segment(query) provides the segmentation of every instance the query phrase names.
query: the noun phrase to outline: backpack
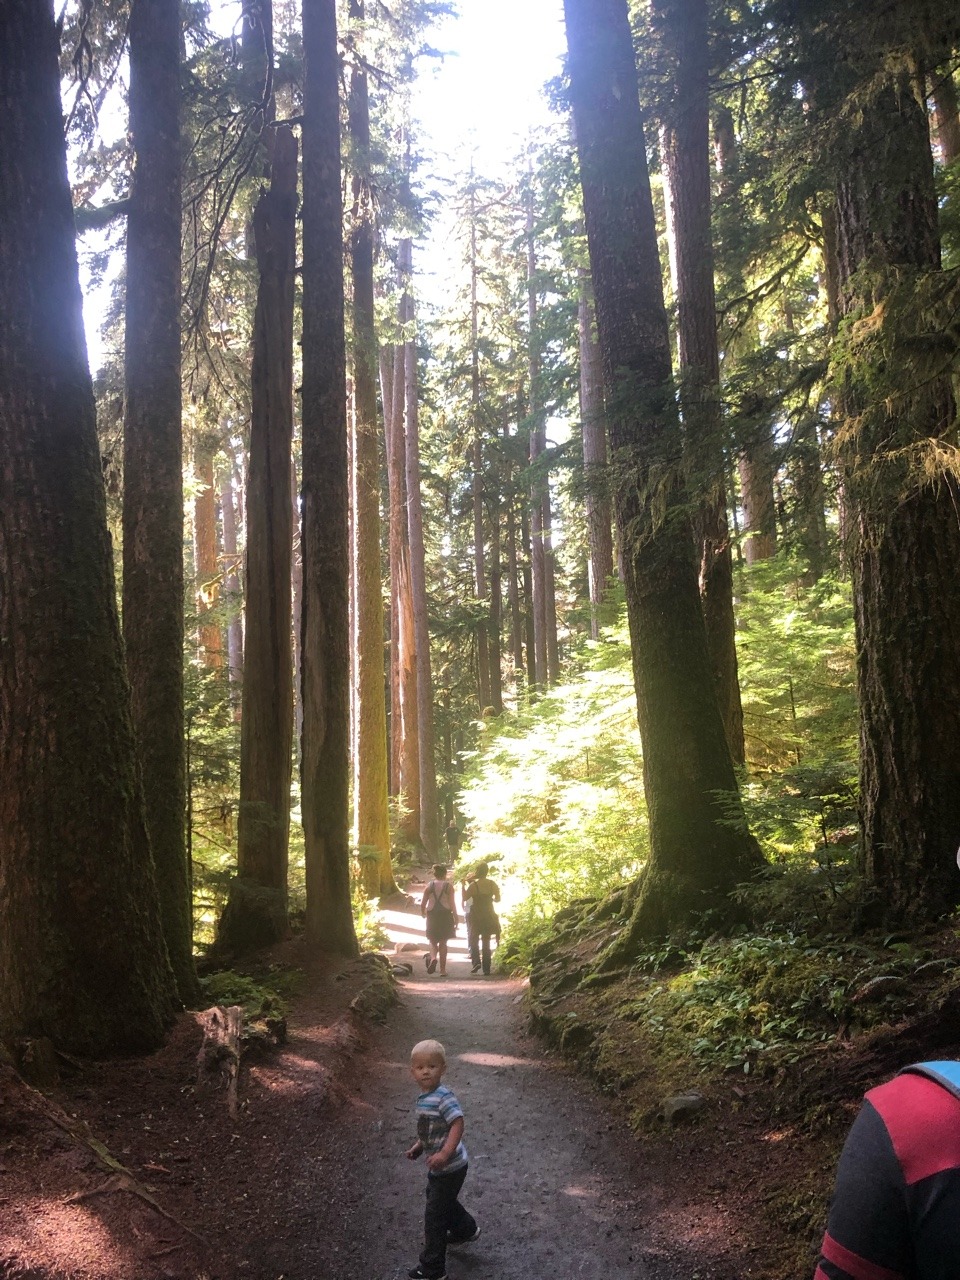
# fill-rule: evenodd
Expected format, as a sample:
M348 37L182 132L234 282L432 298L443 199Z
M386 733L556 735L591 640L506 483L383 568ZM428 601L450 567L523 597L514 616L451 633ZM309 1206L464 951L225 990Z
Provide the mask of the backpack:
M913 1064L903 1069L899 1074L918 1074L927 1077L940 1085L960 1101L960 1061L948 1060L940 1060Z

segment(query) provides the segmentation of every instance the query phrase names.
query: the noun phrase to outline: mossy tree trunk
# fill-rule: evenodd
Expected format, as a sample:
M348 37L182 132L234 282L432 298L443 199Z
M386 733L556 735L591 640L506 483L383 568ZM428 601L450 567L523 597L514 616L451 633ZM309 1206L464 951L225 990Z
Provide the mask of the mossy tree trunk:
M11 0L0 7L0 95L5 111L0 137L0 459L0 906L0 1038L44 1034L69 1051L94 1054L151 1050L159 1044L176 1008L176 987L164 939L134 748L90 375L87 363L61 107L58 40L51 8L34 0Z
M925 287L936 285L940 263L936 201L926 113L919 77L878 63L860 68L873 93L857 131L844 133L838 156L836 237L842 341L848 346L841 395L847 422L841 432L844 485L850 513L850 556L858 649L863 867L884 914L892 920L925 920L952 908L960 899L960 882L955 861L960 838L960 607L960 493L955 472L941 467L937 458L956 444L955 405L943 363L917 368L922 336L938 343L941 321L920 314ZM911 332L903 356L896 351L897 325ZM837 105L831 100L820 105L834 114ZM870 335L883 332L883 341L874 345Z
M303 241L302 544L303 567L302 680L304 716L301 769L306 881L306 937L313 946L336 954L355 955L358 949L351 908L348 816L349 760L348 488L340 139L339 68L335 0L304 0Z
M640 937L658 935L711 907L729 911L729 891L761 867L762 857L744 822L734 770L717 699L700 601L692 532L681 482L682 446L671 385L670 347L626 0L565 0L571 87L607 401L616 515L624 574L650 829L650 854L629 929L608 960L618 961Z
M180 338L181 265L180 14L179 0L133 0L130 11L130 125L135 157L133 186L127 222L123 530L123 627L132 697L133 720L144 781L147 821L160 892L163 923L174 971L184 999L194 995L191 890L185 836L186 785L183 680L183 508Z

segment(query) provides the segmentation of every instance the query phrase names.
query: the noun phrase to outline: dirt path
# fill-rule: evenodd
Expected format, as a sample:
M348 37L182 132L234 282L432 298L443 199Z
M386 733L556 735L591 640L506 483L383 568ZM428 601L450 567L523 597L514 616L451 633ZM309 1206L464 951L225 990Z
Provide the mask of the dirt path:
M693 1280L744 1275L709 1257L695 1237L686 1241L665 1233L673 1230L650 1170L643 1167L638 1142L623 1129L616 1110L583 1081L567 1075L521 1028L522 986L504 978L472 976L462 948L453 956L446 981L426 975L419 952L403 957L414 961L414 975L401 981L401 1001L356 1067L354 1102L332 1118L330 1159L338 1160L356 1198L326 1238L316 1240L310 1269L289 1268L283 1276L337 1280L401 1280L416 1262L421 1240L424 1168L402 1156L414 1136L413 1103L417 1091L407 1071L410 1048L419 1038L434 1037L445 1043L448 1055L447 1083L457 1092L465 1111L470 1170L462 1198L481 1224L481 1240L448 1253L450 1280L556 1278L560 1280ZM692 1238L717 1226L701 1221L693 1225Z

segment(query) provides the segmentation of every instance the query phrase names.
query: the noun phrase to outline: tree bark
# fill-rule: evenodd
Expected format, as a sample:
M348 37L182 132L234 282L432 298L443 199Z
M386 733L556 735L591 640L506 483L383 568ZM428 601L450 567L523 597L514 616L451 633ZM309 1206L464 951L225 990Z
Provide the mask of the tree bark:
M291 458L290 479L290 500L292 519L292 566L291 579L292 591L294 714L294 744L299 768L299 746L302 736L303 708L301 674L302 668L301 637L303 585L303 568L301 548L299 487L295 455Z
M669 337L626 0L565 0L571 89L605 382L609 390L607 412L616 485L614 498L626 592L650 829L650 852L630 926L607 960L618 963L638 938L661 934L702 911L707 902L730 914L729 890L758 870L763 860L743 820L734 770L718 705L700 602L691 528L684 514L684 496L680 482L681 446L672 393Z
M537 317L536 261L532 192L529 188L526 194L527 282L529 415L529 458L531 466L531 568L532 582L535 684L545 688L549 682L547 557L545 516L549 511L549 482L541 474L542 466L539 462L545 448L545 432L541 402L541 361Z
M388 738L388 783L390 796L398 796L400 789L400 752L399 613L398 589L402 536L398 491L397 458L394 451L396 438L398 397L402 389L402 369L396 368L399 346L391 344L380 349L380 373L384 418L388 489L388 559L390 590L389 625L389 654L387 666ZM401 387L396 386L398 374L401 378Z
M223 640L221 628L215 612L219 601L220 569L217 544L216 496L214 473L214 462L220 444L216 434L201 429L194 438L194 472L197 488L193 505L195 590L194 595L197 612L197 635L200 661L209 669L218 670L223 666Z
M435 752L434 695L431 661L421 485L419 435L419 385L415 336L412 330L405 337L405 468L413 625L416 653L420 839L427 856L435 859L440 856L439 816ZM414 325L414 303L411 295L407 308L407 325Z
M231 445L228 439L224 445L225 459L220 469L219 484L221 500L223 532L224 596L229 612L227 624L227 648L229 677L232 688L241 688L243 653L241 580L239 572L240 556L238 548L236 495L234 489L234 474L235 462Z
M510 619L510 646L513 657L514 677L518 691L525 679L523 637L523 618L521 606L516 521L516 499L514 494L510 428L509 422L504 423L504 452L506 459L505 489L507 494L506 507L506 524L508 587L508 596Z
M489 511L490 550L489 555L490 581L489 649L490 657L490 706L495 716L503 714L503 684L501 659L503 606L502 599L501 503L502 486L499 477L495 477L490 496Z
M0 99L5 104L0 146L3 198L0 207L0 606L0 990L0 1039L46 1035L68 1051L94 1055L151 1051L159 1045L177 1007L175 980L168 959L140 789L118 617L92 386L87 362L60 98L59 48L52 9L29 0L10 0L0 8Z
M185 837L185 741L183 687L183 500L180 354L181 242L181 156L179 122L180 14L178 0L134 0L129 14L130 123L135 159L132 197L127 222L123 532L123 627L132 697L132 713L144 783L148 831L157 874L165 936L181 995L186 999L196 992L192 953L192 906Z
M693 524L700 563L700 589L710 655L722 718L734 763L745 762L743 719L737 664L732 557L727 521L723 417L720 396L720 376L711 220L708 21L706 0L656 0L669 47L676 57L674 92L663 131L667 205L671 209L675 246L678 348L681 379L681 404L696 512Z
M474 589L475 598L485 614L476 631L477 675L477 693L480 715L484 713L490 702L490 677L489 624L487 605L483 497L483 439L482 435L478 303L477 217L475 188L471 187L469 200L470 220L470 256L471 288L470 316L471 334L471 418L473 435L472 446L472 474Z
M393 385L394 395L394 422L391 438L391 546L397 549L391 558L395 576L396 632L395 682L396 726L393 740L396 752L397 794L399 803L398 834L412 847L419 848L421 839L418 668L412 582L406 461L407 457L407 388L406 339L396 347ZM409 292L409 278L412 268L412 240L404 237L399 247L399 269L403 288L399 310L400 327L404 334L413 321L412 297Z
M578 308L580 369L579 389L588 543L588 580L591 615L591 635L594 640L599 638L601 610L613 571L612 515L609 497L608 459L600 351L596 335L595 308L591 278L588 271L580 269Z
M843 391L843 410L858 428L844 433L843 473L851 520L851 565L858 652L861 764L860 768L863 867L885 917L895 920L930 920L955 905L960 897L955 858L960 838L960 694L960 590L956 569L960 559L957 477L948 469L929 478L923 465L945 445L956 445L955 409L948 376L918 378L909 361L889 352L905 287L919 290L940 266L936 200L924 102L915 78L877 62L863 67L874 97L837 160L837 253L840 307L853 348ZM860 317L879 317L890 311L892 330L876 353L855 326ZM834 113L837 104L828 99L820 108Z
M756 424L752 431L750 440L738 459L743 515L743 553L747 564L752 565L772 557L777 549L776 512L774 481L776 470L773 439L769 424L765 421Z
M350 0L349 15L356 27L358 56L351 73L348 114L351 148L353 206L350 235L353 289L353 364L355 423L353 461L355 478L353 524L356 593L357 743L354 804L363 888L368 898L396 892L390 857L386 707L385 703L380 501L380 437L377 410L377 358L374 307L374 212L369 172L370 126L367 76L362 58L362 25L364 21L364 0Z
M246 636L242 695L240 792L238 824L238 879L244 886L231 895L220 924L219 938L229 949L242 953L280 940L287 932L287 883L292 762L293 694L291 575L293 534L290 495L293 425L293 348L298 146L290 128L280 128L274 138L271 187L260 195L252 218L260 283L254 320L251 430L247 485Z
M531 529L527 503L521 504L521 539L524 551L522 567L522 574L526 652L526 679L528 691L534 689L538 684L536 661L535 605L533 587L533 559Z
M302 632L304 721L301 768L306 880L306 938L311 945L336 954L355 955L358 949L351 908L348 815L349 765L348 486L345 395L344 290L336 0L304 0L303 240L302 541L304 588Z

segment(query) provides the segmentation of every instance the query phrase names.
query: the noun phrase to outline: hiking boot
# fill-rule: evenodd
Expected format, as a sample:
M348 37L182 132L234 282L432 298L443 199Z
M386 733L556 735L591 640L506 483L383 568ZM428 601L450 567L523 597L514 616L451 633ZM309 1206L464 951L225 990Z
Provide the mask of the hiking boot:
M449 1280L445 1273L438 1276L431 1276L427 1273L423 1271L422 1266L418 1266L408 1271L409 1280Z
M425 964L428 974L433 974L437 967L437 959L433 959L425 956Z

